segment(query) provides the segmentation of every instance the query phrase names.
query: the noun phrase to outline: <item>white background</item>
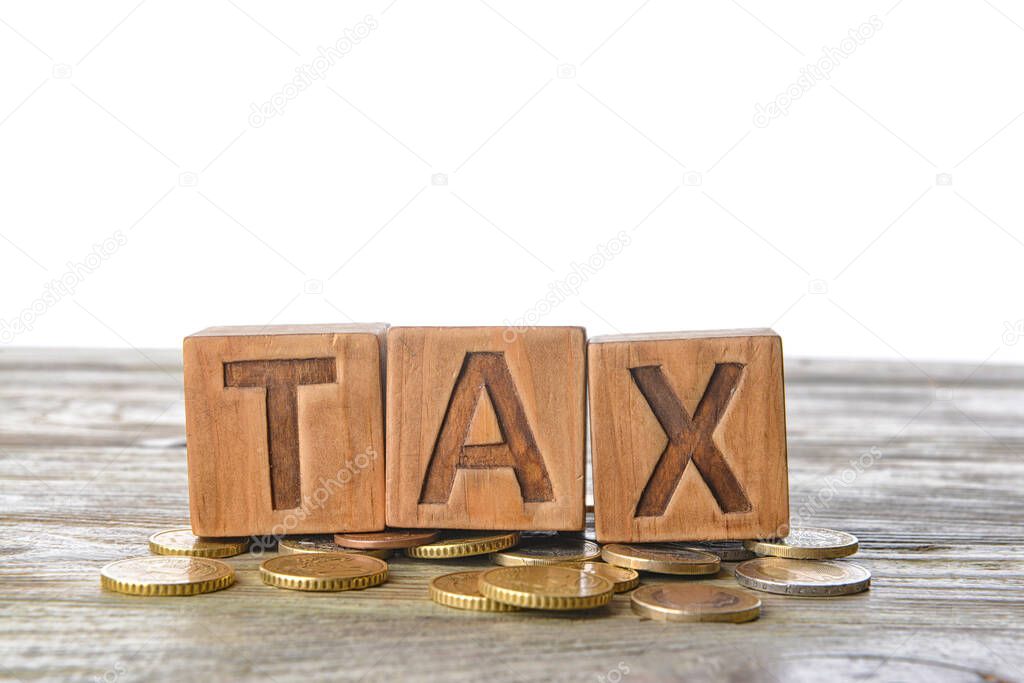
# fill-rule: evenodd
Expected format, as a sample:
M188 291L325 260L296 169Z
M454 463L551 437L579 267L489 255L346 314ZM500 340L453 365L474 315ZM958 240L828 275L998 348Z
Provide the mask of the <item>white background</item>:
M400 324L503 324L539 310L541 324L584 324L591 333L774 325L784 336L788 355L1024 361L1024 220L1022 148L1024 144L1024 9L1005 0L968 2L802 3L517 3L501 1L344 3L168 2L0 4L0 314L4 345L177 346L184 335L211 324L384 321ZM273 116L254 121L251 108L270 100L325 48L358 31L365 35ZM794 85L799 96L778 119L755 122L755 112ZM834 56L831 77L798 81L828 50ZM550 310L538 305L554 282L569 281ZM593 269L582 265L609 246L622 250ZM869 39L843 41L865 24L876 27Z

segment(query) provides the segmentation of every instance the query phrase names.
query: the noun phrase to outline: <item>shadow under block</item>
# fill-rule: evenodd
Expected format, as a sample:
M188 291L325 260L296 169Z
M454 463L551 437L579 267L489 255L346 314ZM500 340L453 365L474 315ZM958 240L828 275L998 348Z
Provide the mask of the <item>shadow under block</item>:
M387 326L382 324L359 325L307 325L208 328L184 339L187 452L192 532L203 537L383 530L385 505L382 352Z
M504 327L397 327L389 329L387 343L387 518L388 526L498 530L581 530L584 522L585 454L585 332L579 327L538 327L519 333Z
M589 381L596 534L601 542L643 542L684 540L743 539L785 535L789 512L782 346L780 337L770 330L731 330L727 331L619 335L593 338L588 345Z

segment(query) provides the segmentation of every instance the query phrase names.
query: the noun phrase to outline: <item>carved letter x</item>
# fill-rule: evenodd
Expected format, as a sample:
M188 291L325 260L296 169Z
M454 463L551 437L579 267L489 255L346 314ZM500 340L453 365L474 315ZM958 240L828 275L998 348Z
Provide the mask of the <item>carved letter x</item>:
M744 491L722 454L713 442L713 434L738 385L745 366L737 363L722 363L716 365L692 419L669 384L660 365L634 367L630 369L633 380L646 400L669 440L656 465L637 504L635 517L663 515L684 471L692 460L723 512L727 513L751 511L751 504Z

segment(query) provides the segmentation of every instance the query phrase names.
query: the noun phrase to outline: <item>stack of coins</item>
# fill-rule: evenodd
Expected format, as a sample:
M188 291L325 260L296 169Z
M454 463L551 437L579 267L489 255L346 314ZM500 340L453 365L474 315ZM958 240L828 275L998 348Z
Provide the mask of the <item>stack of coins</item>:
M761 601L742 591L689 581L684 583L657 583L645 585L633 591L630 598L631 607L635 614L647 619L678 622L714 621L738 623L756 619L760 616ZM603 547L602 558L611 566L650 573L672 575L693 580L713 578L719 574L722 561L730 561L738 557L747 557L742 546L729 542L699 544L665 543L631 544L610 544Z
M859 548L858 538L848 533L815 527L794 527L785 538L745 541L745 548L763 557L742 562L736 569L735 576L738 583L751 589L778 594L819 597L831 597L862 592L870 587L871 574L867 569L855 563L835 560L855 554Z
M431 582L430 595L435 602L448 607L478 611L503 612L523 609L564 610L592 609L607 604L615 593L627 591L635 587L640 580L636 571L601 563L601 548L597 543L581 538L556 534L493 535L451 531L446 538L436 543L406 551L411 557L443 559L489 554L492 561L501 567L492 570L450 573L436 578Z

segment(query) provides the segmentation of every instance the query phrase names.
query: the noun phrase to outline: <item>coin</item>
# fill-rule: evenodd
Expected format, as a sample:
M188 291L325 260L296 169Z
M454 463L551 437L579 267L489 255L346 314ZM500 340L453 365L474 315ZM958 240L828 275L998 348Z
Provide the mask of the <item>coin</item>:
M114 561L101 569L101 584L104 588L121 593L150 596L184 596L212 592L226 588L235 582L235 574L231 566L220 560L198 557L147 556Z
M479 577L482 571L463 571L435 577L430 583L430 596L433 601L446 606L466 610L492 612L500 612L519 611L518 607L501 603L483 596L479 591Z
M819 597L846 595L867 590L870 585L871 573L863 567L850 562L798 560L769 557L764 557L740 563L736 568L735 575L737 582L746 587L766 592L790 595Z
M705 583L662 583L642 586L631 594L631 605L634 613L642 617L665 621L690 622L722 622L739 623L754 620L760 615L761 601L756 597L744 591L716 586Z
M639 574L635 569L620 567L602 562L578 562L571 565L585 572L596 574L605 578L612 582L615 593L621 593L634 589L639 583Z
M844 532L814 527L795 527L790 529L786 537L778 539L748 540L744 543L745 547L757 554L794 559L833 559L848 556L857 552L859 546L858 539L854 536Z
M703 541L705 542L682 543L670 543L666 545L677 545L711 553L719 557L720 561L727 562L737 562L755 558L756 554L745 547L742 541Z
M563 610L589 609L607 604L614 594L612 582L603 577L571 567L550 565L500 567L484 571L479 577L479 590L484 596L502 603L534 609Z
M506 532L502 533L490 532L475 533L471 532L451 532L441 540L428 544L405 549L405 554L410 557L426 559L445 559L486 554L499 551L517 545L520 536L515 532Z
M716 555L691 548L664 544L610 544L602 547L602 557L606 562L617 566L659 573L683 575L714 575L720 570L720 560Z
M246 551L249 540L241 538L204 538L193 535L190 528L178 528L153 533L148 540L150 551L156 554L165 555L183 555L215 558L228 557L240 554Z
M349 553L306 553L279 556L264 561L260 566L260 572L263 582L276 587L307 591L339 591L361 589L381 584L388 579L388 564L377 558Z
M334 543L348 548L365 549L395 549L412 547L433 542L440 536L440 532L435 530L403 529L388 529L382 532L360 533L338 533L334 535Z
M557 564L569 562L585 562L600 558L601 554L600 546L588 540L559 537L555 537L524 542L515 548L495 553L490 557L496 564L504 566L539 565Z
M278 552L284 554L311 553L335 553L342 552L360 555L366 555L380 559L388 559L393 555L393 551L385 549L376 550L364 549L353 549L340 546L332 541L330 536L322 535L311 535L281 539L278 544Z

